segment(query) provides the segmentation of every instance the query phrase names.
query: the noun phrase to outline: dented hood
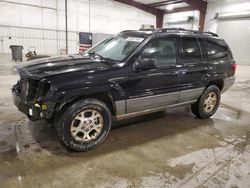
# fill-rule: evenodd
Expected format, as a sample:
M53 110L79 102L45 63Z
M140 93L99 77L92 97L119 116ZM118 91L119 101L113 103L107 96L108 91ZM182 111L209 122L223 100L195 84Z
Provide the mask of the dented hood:
M89 72L99 70L106 70L109 66L108 64L101 60L83 56L81 55L68 55L70 56L65 56L55 57L45 58L27 62L23 65L15 67L20 74L21 75L27 75L34 78L39 79L45 77L52 76L60 74L65 74L78 71L87 71Z

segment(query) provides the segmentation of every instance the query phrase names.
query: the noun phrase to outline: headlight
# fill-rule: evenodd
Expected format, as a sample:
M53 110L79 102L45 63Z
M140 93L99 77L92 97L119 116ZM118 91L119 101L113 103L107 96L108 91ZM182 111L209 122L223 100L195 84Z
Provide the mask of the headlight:
M45 97L48 92L49 92L50 88L51 87L49 82L45 81L40 81L39 86L37 89L38 91L38 98L42 98Z

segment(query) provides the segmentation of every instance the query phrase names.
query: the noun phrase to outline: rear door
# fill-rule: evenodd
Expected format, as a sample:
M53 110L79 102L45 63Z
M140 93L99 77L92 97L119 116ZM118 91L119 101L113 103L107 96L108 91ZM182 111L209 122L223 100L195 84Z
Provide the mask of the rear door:
M181 81L182 89L178 102L179 103L195 100L201 95L204 90L206 79L208 79L208 75L207 75L211 69L211 65L209 64L205 47L201 39L199 39L194 36L185 35L179 37L179 42L181 47L180 54L180 58L178 64L180 68L181 66ZM202 57L202 52L204 53Z

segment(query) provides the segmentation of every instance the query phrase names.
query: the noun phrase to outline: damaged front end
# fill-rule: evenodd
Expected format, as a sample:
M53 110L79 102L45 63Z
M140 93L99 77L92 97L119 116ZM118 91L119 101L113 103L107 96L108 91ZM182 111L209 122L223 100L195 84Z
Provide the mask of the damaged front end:
M53 89L50 84L46 79L41 79L41 80L28 77L28 76L21 75L21 77L19 81L12 87L12 94L14 103L20 111L27 115L29 119L33 120L46 119L52 119L54 115L55 103L50 100L46 100L51 96Z

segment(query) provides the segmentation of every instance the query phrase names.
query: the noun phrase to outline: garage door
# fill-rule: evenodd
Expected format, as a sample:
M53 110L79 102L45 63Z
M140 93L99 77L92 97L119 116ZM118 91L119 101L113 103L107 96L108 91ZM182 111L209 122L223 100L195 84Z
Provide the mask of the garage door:
M217 31L220 37L224 38L229 45L233 53L234 57L237 62L237 64L246 64L250 65L250 19L246 19L248 20L235 20L219 21L218 24L218 29Z

